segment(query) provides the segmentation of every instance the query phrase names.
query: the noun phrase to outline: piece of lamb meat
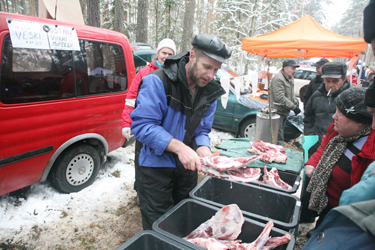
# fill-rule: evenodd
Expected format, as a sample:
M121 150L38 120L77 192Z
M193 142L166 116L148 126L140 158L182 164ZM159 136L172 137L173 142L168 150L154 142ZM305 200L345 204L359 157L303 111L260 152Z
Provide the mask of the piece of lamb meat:
M267 168L265 165L264 168L263 181L260 181L260 182L276 187L283 189L290 190L292 189L292 186L282 180L279 175L278 170L274 167L268 172Z
M220 240L235 240L241 232L241 229L244 222L244 218L242 212L236 204L231 204L220 209L212 218L207 221L203 223L196 229L187 236L186 239L201 238L214 238Z
M252 154L256 154L261 156L261 160L267 163L275 162L279 163L286 164L287 158L285 149L281 146L280 145L276 145L258 140L257 141L251 142L250 143L250 148L246 150Z
M192 239L184 239L196 245L205 249L212 250L219 250L234 249L238 243L239 244L241 241L242 240L226 241L218 240L214 238L196 238Z
M269 221L262 232L254 242L250 243L245 243L239 244L236 246L236 250L261 250L263 247L271 237L269 235L274 224L273 221Z
M253 155L248 157L231 158L224 156L215 156L211 155L211 156L202 157L200 158L201 164L208 166L220 171L230 170L242 168L252 163L260 158L261 157L257 155Z
M271 250L281 245L286 244L290 241L291 237L289 234L285 234L284 236L280 237L273 237L269 239L263 247L262 250Z
M203 172L211 176L214 176L223 179L227 178L230 180L243 182L248 183L246 182L258 181L259 177L261 176L261 172L260 168L243 168L227 171L220 171L210 167L203 165L202 166L202 172Z

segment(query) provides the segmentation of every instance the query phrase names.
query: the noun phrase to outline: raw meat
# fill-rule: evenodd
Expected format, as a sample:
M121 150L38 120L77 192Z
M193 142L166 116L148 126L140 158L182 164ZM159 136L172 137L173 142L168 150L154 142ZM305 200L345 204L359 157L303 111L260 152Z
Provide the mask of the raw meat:
M196 245L205 249L212 250L219 250L234 249L236 246L238 244L242 241L240 240L228 241L224 241L218 240L214 238L202 238L186 239L186 238L184 239Z
M289 234L285 234L284 236L280 237L276 237L270 238L262 249L263 250L271 250L281 245L286 244L290 241L291 237Z
M244 222L244 218L242 213L239 208L236 204L232 204L222 208L210 219L204 223L203 223L196 229L187 236L186 239L201 238L214 238L220 240L235 240L241 232L241 228Z
M278 171L274 166L268 173L266 165L264 168L263 181L260 181L260 182L276 187L283 189L290 190L292 189L292 186L282 180L281 179L279 175Z
M260 158L260 156L256 155L248 156L250 157L229 158L225 156L215 156L211 155L213 156L208 156L200 158L201 164L208 166L220 171L230 170L242 168L252 163Z
M280 145L276 145L258 140L257 141L251 142L250 143L250 147L247 151L253 154L260 155L260 159L265 162L268 163L274 162L286 164L287 158L285 149L281 146Z
M262 232L254 242L250 243L246 243L240 244L236 246L236 250L261 250L263 247L271 237L269 235L271 231L271 230L274 225L273 221L269 221Z
M202 165L202 172L203 172L211 176L215 176L222 179L227 178L234 181L249 182L256 181L260 178L261 172L260 168L243 168L227 171L220 171L208 166Z
M184 239L202 248L210 250L224 250L228 249L245 250L270 250L275 248L280 245L288 243L291 238L289 234L279 237L272 238L270 235L271 230L274 225L273 221L268 222L262 232L254 242L250 243L240 243L242 240L235 240L241 232L241 228L244 222L244 220L241 212L236 204L232 204L221 209L209 220L202 224L185 238Z

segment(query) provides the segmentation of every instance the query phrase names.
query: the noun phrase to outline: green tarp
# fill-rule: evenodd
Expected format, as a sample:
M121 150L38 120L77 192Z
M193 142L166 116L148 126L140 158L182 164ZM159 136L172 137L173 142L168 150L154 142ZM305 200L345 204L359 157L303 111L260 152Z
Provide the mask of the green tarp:
M299 174L302 169L304 165L303 157L303 153L293 149L286 148L286 154L288 158L286 164L272 163L266 163L260 160L258 160L247 166L250 167L256 167L263 168L265 165L269 168L276 167L277 169L284 170L292 172ZM244 157L253 155L246 150L250 147L250 139L244 138L232 138L234 139L229 139L218 146L237 152L221 150L220 155L231 157ZM217 149L212 149L213 153Z

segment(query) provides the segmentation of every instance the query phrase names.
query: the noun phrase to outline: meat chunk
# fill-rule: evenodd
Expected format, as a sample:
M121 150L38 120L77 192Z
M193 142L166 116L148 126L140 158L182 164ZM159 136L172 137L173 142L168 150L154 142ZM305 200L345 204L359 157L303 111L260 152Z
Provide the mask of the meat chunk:
M211 155L213 156L208 156L200 158L201 164L211 167L217 170L222 171L237 169L242 168L252 163L260 158L260 156L254 155L247 157L231 158L224 156L215 156Z
M268 163L275 162L279 163L286 164L287 158L285 149L281 146L280 145L276 145L258 140L257 141L251 142L250 143L250 147L247 151L253 154L260 155L260 159L265 162Z
M220 240L235 240L241 232L241 228L244 222L244 218L242 213L239 208L236 204L232 204L222 208L210 219L201 225L187 236L186 239L201 238L214 238Z
M248 182L257 181L261 175L261 171L260 168L242 168L233 170L225 171L220 171L210 167L203 165L202 166L202 172L203 172L211 176L213 176L224 179L224 178L228 178L230 180L243 182L247 183Z
M276 168L272 168L268 173L266 165L264 168L263 181L260 181L260 182L276 187L283 189L290 190L292 189L292 186L282 180L279 175L278 171Z

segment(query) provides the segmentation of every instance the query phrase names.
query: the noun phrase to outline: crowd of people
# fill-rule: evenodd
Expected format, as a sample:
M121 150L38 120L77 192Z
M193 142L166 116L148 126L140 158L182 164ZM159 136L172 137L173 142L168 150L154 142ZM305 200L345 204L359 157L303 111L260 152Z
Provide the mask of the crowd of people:
M226 92L214 78L220 66L231 56L232 49L216 36L200 34L193 37L191 44L192 50L177 54L174 42L168 38L161 41L157 49L157 58L137 73L129 89L123 114L122 133L127 139L132 132L136 138L135 164L136 174L135 188L138 194L144 230L151 229L153 222L181 200L187 198L189 193L197 185L197 172L202 170L199 157L212 155L209 137L218 98ZM363 69L363 78L372 81L369 86L356 87L349 83L346 63L334 62L323 58L314 64L318 75L311 80L304 94L304 135L318 135L318 142L308 151L309 159L305 164L305 173L308 178L306 188L303 192L302 222L313 222L318 217L315 228L308 233L309 240L303 249L352 249L356 247L363 249L373 249L375 245L375 127L375 91L374 74L368 66ZM281 71L273 77L269 89L270 102L281 118L277 144L282 145L286 118L291 110L297 115L301 112L298 100L294 95L293 76L299 66L294 60L284 60ZM375 0L371 0L364 12L364 32L366 42L371 43L375 52ZM348 241L354 236L354 240Z

